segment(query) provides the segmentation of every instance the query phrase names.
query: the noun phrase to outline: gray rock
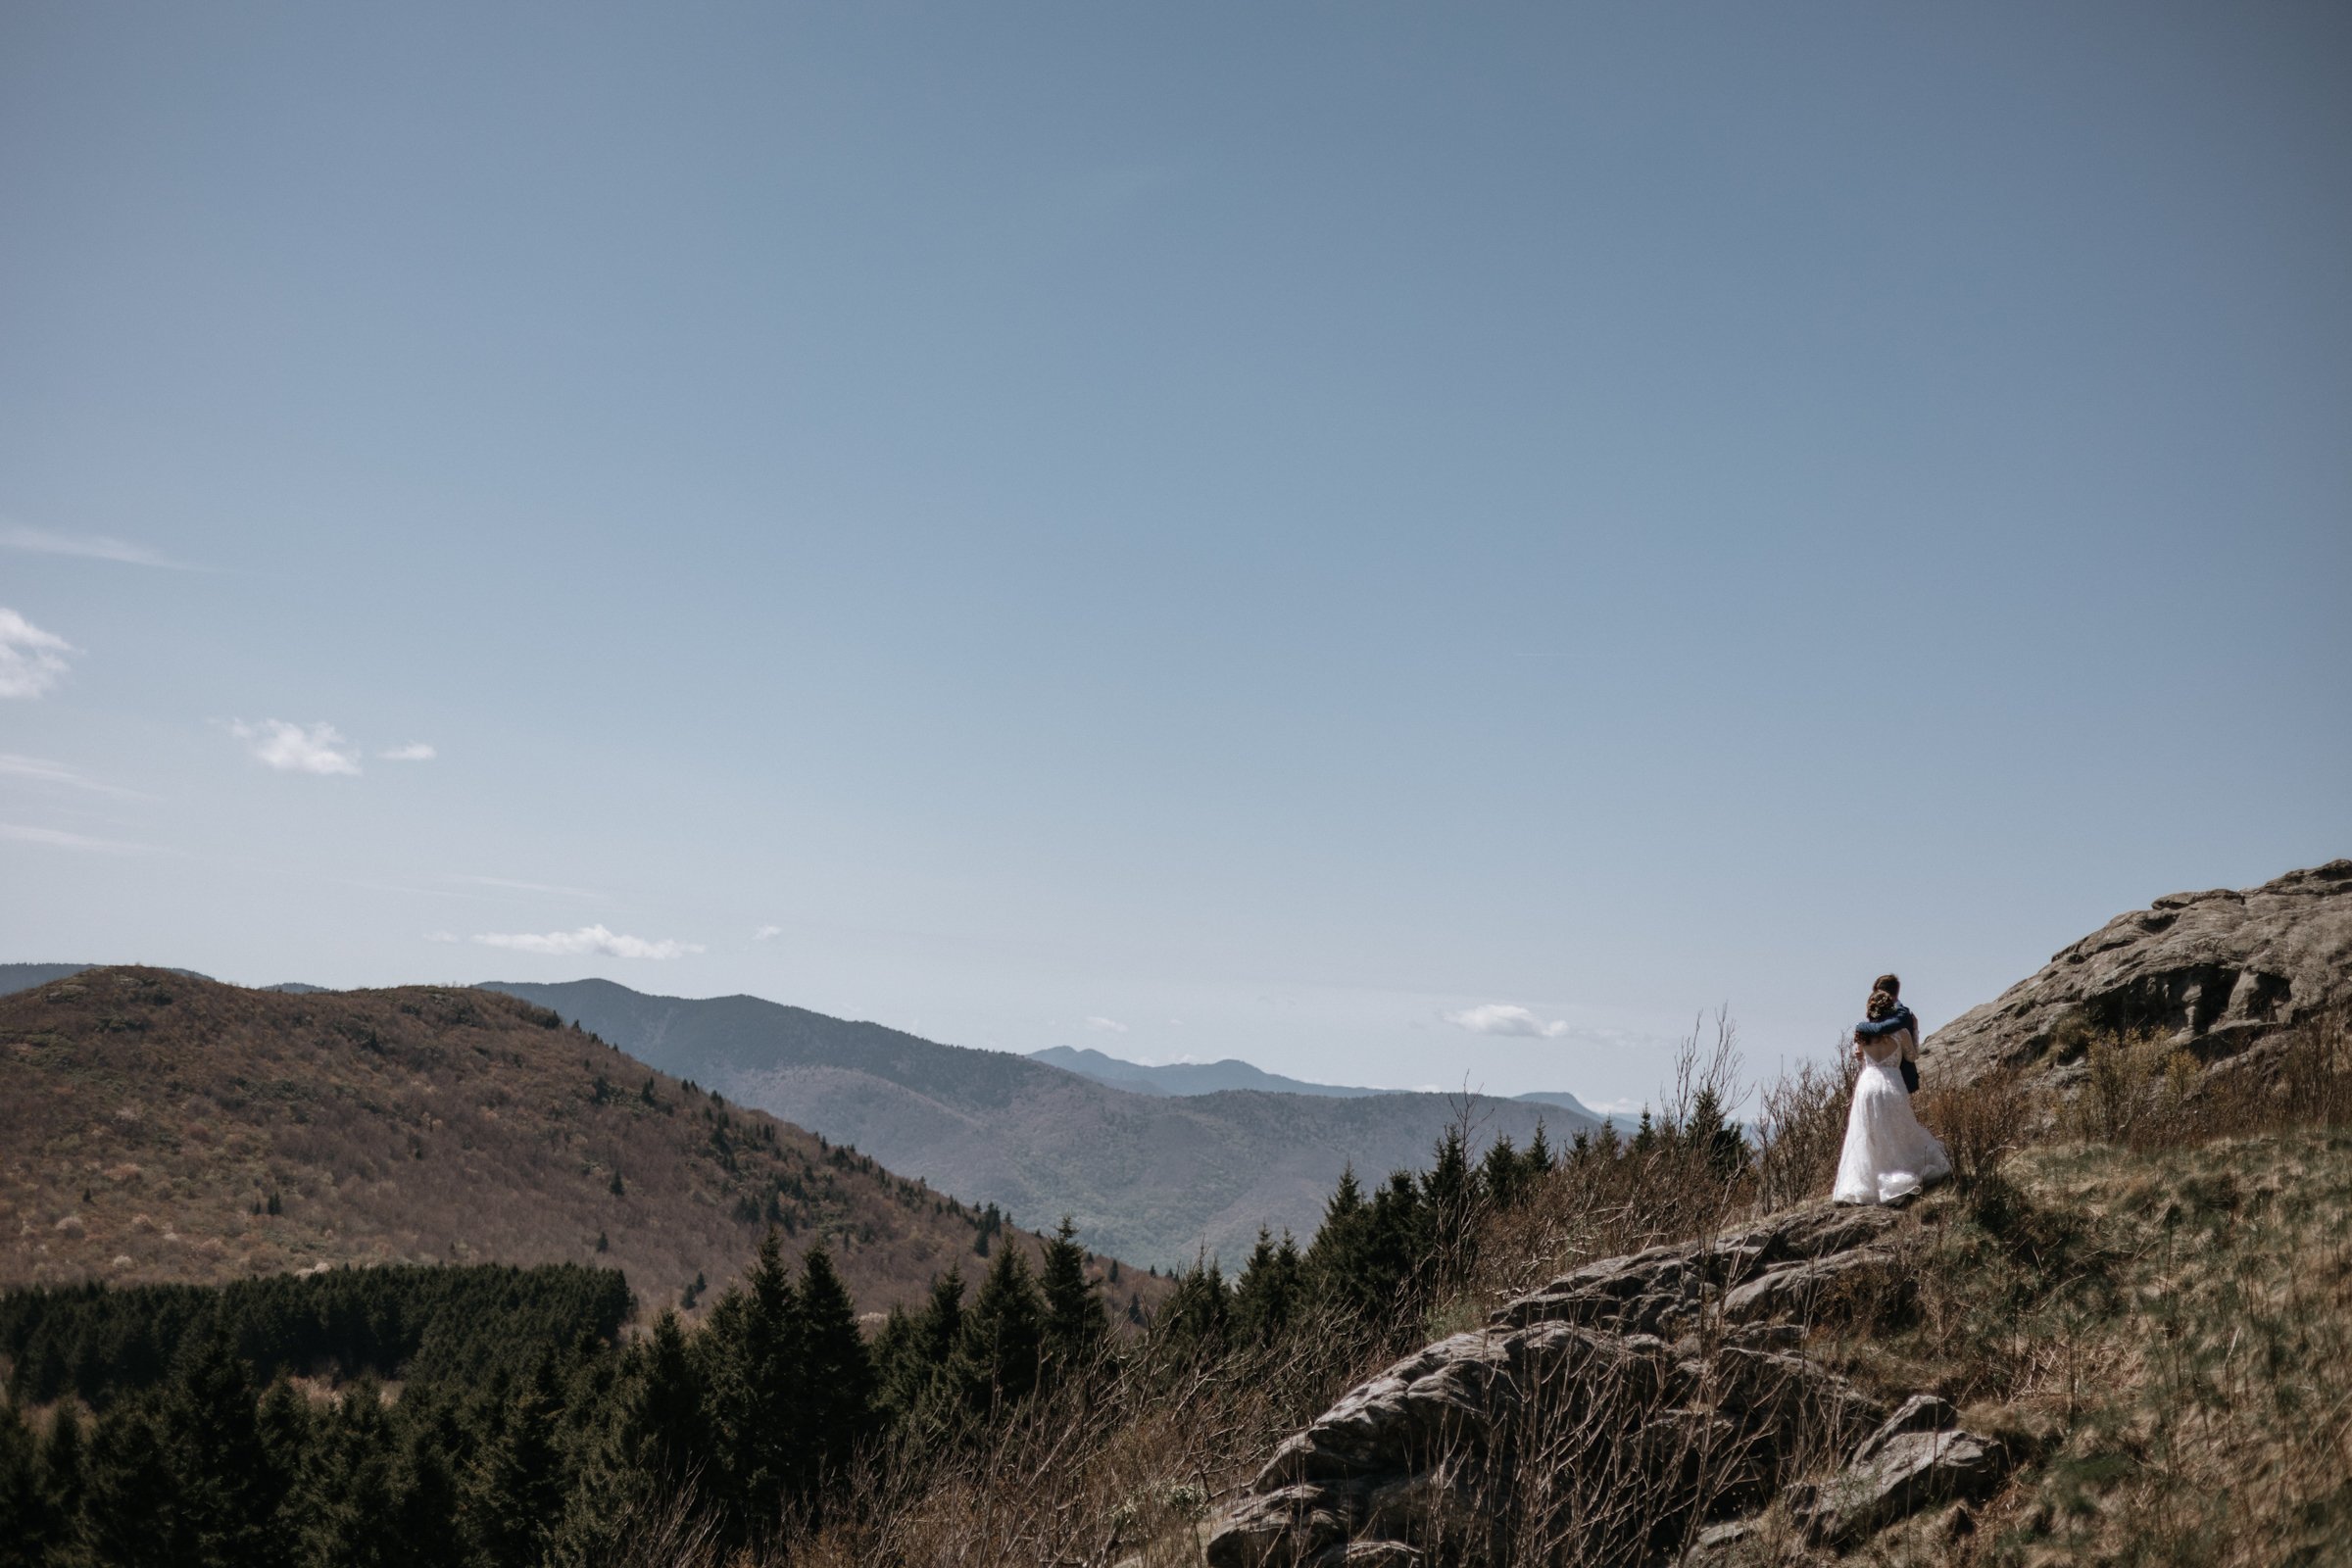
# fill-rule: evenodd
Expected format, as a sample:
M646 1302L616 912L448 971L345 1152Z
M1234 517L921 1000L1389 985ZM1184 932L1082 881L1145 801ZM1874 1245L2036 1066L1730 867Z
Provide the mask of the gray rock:
M1856 1464L1871 1463L1893 1438L1915 1432L1936 1432L1956 1429L1959 1423L1958 1411L1947 1401L1936 1395L1922 1394L1911 1396L1869 1438L1857 1448L1854 1458Z
M1206 1547L1212 1568L1318 1568L1322 1564L1457 1561L1497 1525L1480 1509L1524 1465L1557 1464L1550 1443L1571 1432L1581 1459L1660 1481L1659 1507L1714 1516L1756 1507L1779 1491L1788 1471L1880 1427L1886 1412L1847 1381L1795 1352L1804 1329L1786 1319L1815 1312L1839 1285L1893 1260L1899 1215L1810 1204L1705 1244L1684 1244L1592 1263L1500 1308L1486 1329L1453 1336L1413 1352L1352 1390L1276 1449L1247 1493L1211 1521Z
M1923 1509L1955 1499L1978 1500L1989 1495L2009 1470L2010 1457L1998 1442L1957 1430L1906 1432L1886 1437L1867 1462L1859 1461L1827 1483L1792 1486L1787 1494L1791 1515L1804 1523L1809 1542L1837 1548L1848 1547L1886 1527Z
M2068 1057L2089 1031L2156 1029L2210 1062L2236 1054L2248 1045L2352 1000L2352 859L2339 859L2247 890L2175 894L2118 918L2057 954L2040 971L1932 1034L1922 1045L1922 1070L1929 1081L1964 1084L1998 1067Z

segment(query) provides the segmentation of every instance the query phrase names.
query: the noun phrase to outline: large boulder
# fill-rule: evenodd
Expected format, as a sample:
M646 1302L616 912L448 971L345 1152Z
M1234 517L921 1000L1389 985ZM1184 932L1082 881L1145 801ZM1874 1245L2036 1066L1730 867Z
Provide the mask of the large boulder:
M1643 1554L1706 1522L1762 1506L1789 1476L1849 1446L1885 1421L1885 1408L1837 1373L1794 1351L1806 1326L1841 1308L1837 1283L1893 1265L1904 1217L1888 1210L1806 1205L1707 1244L1684 1244L1592 1263L1500 1308L1486 1327L1426 1346L1342 1396L1326 1413L1279 1446L1250 1486L1212 1520L1205 1548L1211 1568L1328 1568L1332 1565L1472 1561L1510 1554L1514 1532L1548 1530L1547 1509L1602 1559ZM1764 1286L1736 1323L1727 1303L1750 1285ZM1631 1498L1638 1520L1608 1517Z
M2071 1058L2095 1032L2156 1030L2209 1062L2235 1054L2262 1038L2352 1002L2352 859L2338 859L2243 891L2216 890L2160 897L2147 908L2117 916L2099 931L2062 950L2038 972L1932 1034L1922 1046L1923 1069L1933 1081L1965 1084L1998 1067Z

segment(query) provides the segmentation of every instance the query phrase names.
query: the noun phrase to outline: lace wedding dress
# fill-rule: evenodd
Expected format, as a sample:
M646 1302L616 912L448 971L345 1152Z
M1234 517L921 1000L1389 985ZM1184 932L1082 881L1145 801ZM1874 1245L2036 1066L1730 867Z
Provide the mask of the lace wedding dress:
M1882 1203L1899 1200L1951 1174L1948 1158L1940 1143L1917 1120L1899 1071L1908 1031L1899 1031L1868 1043L1853 1092L1844 1144L1832 1197L1838 1203Z

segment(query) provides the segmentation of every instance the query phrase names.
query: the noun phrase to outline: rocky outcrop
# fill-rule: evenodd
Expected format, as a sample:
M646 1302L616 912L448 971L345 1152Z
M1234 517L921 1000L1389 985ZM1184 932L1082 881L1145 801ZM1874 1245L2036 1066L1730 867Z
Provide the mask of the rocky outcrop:
M1898 1279L1905 1220L1889 1209L1807 1206L1712 1243L1665 1247L1589 1265L1498 1309L1486 1327L1425 1347L1353 1390L1276 1450L1251 1485L1215 1519L1206 1547L1212 1568L1325 1568L1353 1563L1473 1562L1505 1558L1530 1549L1596 1560L1637 1560L1683 1541L1691 1529L1761 1510L1796 1473L1839 1460L1868 1436L1874 1464L1889 1467L1873 1512L1841 1503L1834 1529L1852 1530L1936 1493L1942 1481L1906 1480L1914 1436L1949 1425L1941 1401L1913 1401L1893 1416L1855 1386L1797 1351L1809 1324L1877 1302Z
M1959 1429L1956 1411L1938 1397L1916 1396L1857 1449L1851 1464L1827 1483L1800 1482L1788 1489L1788 1510L1813 1544L1837 1548L1852 1545L1889 1524L1931 1506L1957 1499L1977 1501L1991 1494L2008 1472L2011 1457L2001 1443Z
M2096 1031L2153 1029L2171 1036L2210 1063L2319 1013L2352 1003L2352 859L2339 859L2246 890L2174 894L2111 922L2059 953L2040 971L1932 1034L1922 1046L1923 1071L1936 1080L1964 1084L1999 1066L2069 1060Z

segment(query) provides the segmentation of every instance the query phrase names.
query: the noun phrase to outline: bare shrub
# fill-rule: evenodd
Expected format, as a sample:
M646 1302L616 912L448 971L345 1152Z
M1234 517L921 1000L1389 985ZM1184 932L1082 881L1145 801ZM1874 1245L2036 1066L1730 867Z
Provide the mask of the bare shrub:
M1974 1192L1994 1176L2003 1160L2022 1144L2031 1125L2031 1101L2015 1069L2003 1068L1984 1075L1970 1084L1936 1088L1921 1094L1920 1116L1938 1136L1950 1159L1955 1187L1964 1194Z
M1857 1065L1842 1041L1828 1061L1806 1060L1762 1092L1755 1158L1758 1205L1768 1212L1827 1192L1837 1171Z

